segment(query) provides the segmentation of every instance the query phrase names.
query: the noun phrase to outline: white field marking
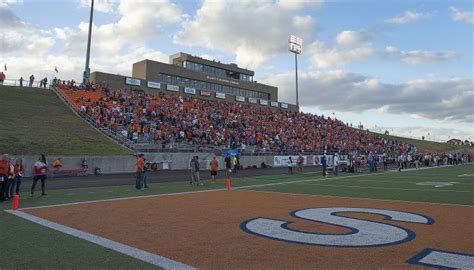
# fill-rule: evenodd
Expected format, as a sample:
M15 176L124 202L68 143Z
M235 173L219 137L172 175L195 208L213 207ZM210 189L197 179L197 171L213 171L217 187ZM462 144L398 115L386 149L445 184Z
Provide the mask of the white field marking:
M221 188L219 189L212 189L196 191L181 192L164 194L159 194L139 196L122 197L118 198L104 199L97 200L76 202L59 204L48 205L40 206L33 207L21 208L23 210L44 208L53 207L94 203L103 202L124 200L156 197L167 196L190 194L208 192L223 191L227 189ZM391 170L383 171L378 173L358 174L347 176L332 177L300 180L295 180L291 181L252 185L236 187L231 189L243 189L256 188L266 186L281 185L306 182L311 182L329 180L338 180L342 179L359 177L368 176L380 175L390 173L397 173L399 169L395 169ZM435 169L447 167L451 167L453 165L444 165L446 166L434 167L428 167L424 169Z
M297 193L283 192L275 191L271 191L257 190L247 189L244 191L249 192L266 193L273 194L277 194L293 196L307 196L316 197L333 198L337 199L338 198L344 199L365 200L377 201L388 202L400 202L412 204L422 204L452 206L456 206L469 207L474 208L474 205L455 204L449 203L445 203L425 202L421 202L401 200L391 199L376 199L372 198L350 197L345 196L323 195L311 194Z
M300 183L303 185L321 186L324 187L331 187L352 188L356 188L373 189L392 190L413 191L418 191L439 192L447 192L468 193L474 193L473 191L450 190L446 190L428 189L409 189L401 188L381 187L360 186L356 186L350 185L351 186L345 185L332 185L316 184Z
M416 185L425 186L434 186L436 188L440 187L451 186L455 184L457 184L457 182L434 182L429 181L425 182L417 182Z
M474 177L474 174L461 174L463 175L458 175L458 177Z
M49 228L90 242L115 251L145 262L167 269L197 269L193 267L170 259L165 257L123 244L115 241L69 227L53 222L35 216L21 211L5 210L7 212L11 214Z
M420 183L422 182L407 181L399 180L401 181L396 180L392 181L384 180L375 180L357 179L352 179L351 181L363 182L367 182L384 183L396 183L409 184L413 184ZM445 182L439 181L441 182L435 182L440 184L445 183L455 183L458 185L474 185L474 183L456 182ZM344 181L343 179L342 181ZM417 181L419 181L418 179Z

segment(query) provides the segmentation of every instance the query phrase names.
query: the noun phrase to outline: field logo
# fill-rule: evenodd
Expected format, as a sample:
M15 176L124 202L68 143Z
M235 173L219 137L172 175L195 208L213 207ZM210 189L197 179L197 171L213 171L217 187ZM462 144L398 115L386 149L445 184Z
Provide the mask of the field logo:
M259 236L281 241L311 245L338 247L371 247L398 244L409 241L415 238L415 233L405 228L378 222L347 217L339 216L340 213L360 213L381 215L387 220L423 224L432 224L435 222L431 218L411 213L381 209L363 208L344 208L314 208L298 210L290 213L291 216L302 219L315 222L333 225L345 228L351 229L351 232L344 234L327 234L299 231L289 227L292 222L261 217L245 221L241 225L241 229L249 233Z
M457 184L457 182L419 182L415 184L417 185L426 186L433 186L437 188L440 187L451 186L455 184Z

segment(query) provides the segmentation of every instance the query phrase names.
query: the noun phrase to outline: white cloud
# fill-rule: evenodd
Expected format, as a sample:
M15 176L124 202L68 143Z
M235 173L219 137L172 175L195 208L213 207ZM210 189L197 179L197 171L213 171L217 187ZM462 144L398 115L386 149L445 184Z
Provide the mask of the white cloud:
M0 8L9 6L10 5L18 4L23 2L23 0L0 0Z
M457 57L457 53L450 51L443 52L425 51L418 50L406 51L400 51L396 48L391 46L387 46L384 51L384 57L391 59L400 59L406 63L411 65L426 64L436 64L453 60Z
M287 40L290 34L298 35L306 40L312 40L315 34L315 23L312 17L299 14L305 7L319 6L320 1L262 1L244 0L240 1L226 0L219 1L205 0L192 18L183 23L183 30L174 36L175 42L182 45L191 46L199 46L219 50L225 53L235 55L237 63L242 66L253 68L258 67L271 57L287 50Z
M380 126L376 126L369 129L376 132L383 133L387 130L392 135L420 139L423 137L427 140L445 142L452 138L459 138L465 140L469 138L473 139L473 134L474 130L470 130L451 128L432 127L420 126L396 127Z
M94 11L102 12L104 13L108 13L115 12L118 4L120 0L95 0L94 3ZM79 6L82 7L86 8L90 8L91 4L91 0L79 0Z
M42 29L19 19L8 7L0 7L0 38L2 42L0 58L0 63L7 63L8 67L7 77L17 79L21 76L25 77L32 73L38 78L45 76L51 77L55 75L53 67L57 66L60 72L58 77L80 79L84 68L84 60L88 27L88 22L82 22L76 27L55 27L51 29ZM93 25L93 40L91 52L91 71L97 70L126 75L131 75L131 64L145 58L163 61L167 61L168 57L162 53L146 46L144 37L159 37L163 32L162 27L181 21L183 16L179 7L166 0L139 3L131 0L122 0L115 9L119 18L116 22L99 25Z
M455 21L459 21L470 24L474 24L474 13L471 9L471 11L461 11L456 8L452 7L450 7L452 19Z
M385 22L395 24L406 24L418 21L419 20L430 17L431 15L430 13L426 13L411 11L405 11L404 15L398 16L385 20Z
M309 45L307 51L310 56L310 60L313 67L324 68L335 66L340 66L354 62L364 60L372 56L374 52L370 38L365 34L361 32L347 30L338 34L335 39L335 43L334 47L329 47L322 42L316 41Z
M324 110L333 110L347 112L361 112L374 109L382 112L396 114L400 113L409 114L415 114L427 119L448 120L454 120L472 124L474 120L474 113L471 105L474 100L474 83L472 79L462 78L440 79L424 79L408 81L401 84L392 84L384 83L375 78L339 70L323 72L302 72L299 77L300 95L300 106L311 107L316 106ZM262 80L267 83L279 86L279 97L282 101L294 103L294 74L290 72L267 77Z

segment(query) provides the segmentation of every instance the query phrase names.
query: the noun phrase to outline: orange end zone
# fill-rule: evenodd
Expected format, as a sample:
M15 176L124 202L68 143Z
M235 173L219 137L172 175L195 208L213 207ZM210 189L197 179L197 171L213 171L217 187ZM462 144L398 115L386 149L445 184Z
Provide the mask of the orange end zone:
M24 210L28 213L73 228L109 239L195 267L225 269L234 268L277 268L281 269L296 268L416 268L421 267L406 262L427 248L467 254L474 254L473 236L474 207L338 198L246 191L218 191L166 196L149 197L141 199L109 201ZM332 222L347 223L344 227L326 224ZM277 227L278 222L294 222ZM379 214L393 215L389 219ZM312 218L319 218L320 222L311 221ZM368 210L354 211L355 207ZM351 212L343 212L348 207Z

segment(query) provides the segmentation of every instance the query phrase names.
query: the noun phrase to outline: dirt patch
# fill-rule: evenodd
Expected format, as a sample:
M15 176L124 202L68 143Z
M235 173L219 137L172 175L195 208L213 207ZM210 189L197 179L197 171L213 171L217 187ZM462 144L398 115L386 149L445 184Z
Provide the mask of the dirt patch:
M255 269L270 268L274 269L357 268L361 269L374 268L403 268L416 267L405 262L427 247L455 252L474 253L474 247L470 238L474 233L474 207L366 200L243 191L219 191L104 202L26 210L28 213L74 228L110 239L190 265L200 268L227 269ZM299 209L319 207L348 207L377 208L410 212L428 216L434 219L435 223L430 225L383 220L386 223L404 227L416 233L415 239L401 244L368 248L338 248L297 244L273 240L253 235L241 230L240 225L244 221L258 217L264 217L295 222L291 228L309 232L347 234L349 229L306 221L289 216L289 212ZM366 214L347 214L351 216L382 222L383 217Z

